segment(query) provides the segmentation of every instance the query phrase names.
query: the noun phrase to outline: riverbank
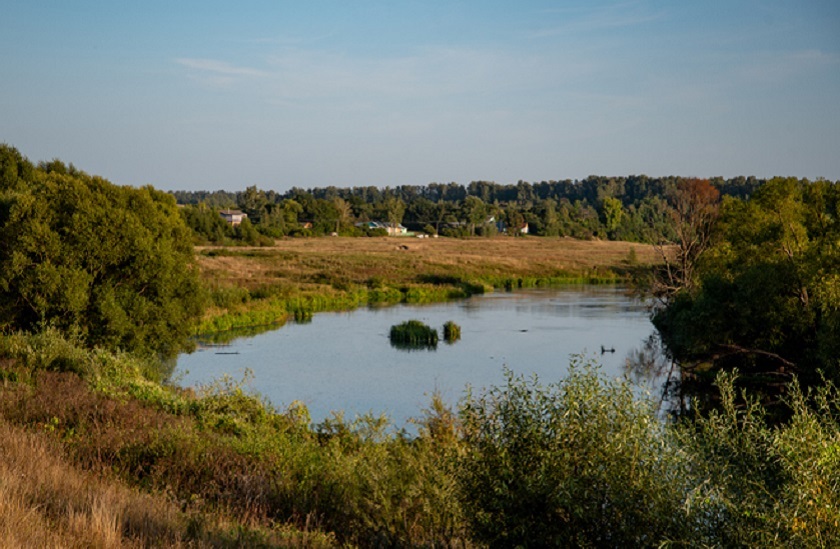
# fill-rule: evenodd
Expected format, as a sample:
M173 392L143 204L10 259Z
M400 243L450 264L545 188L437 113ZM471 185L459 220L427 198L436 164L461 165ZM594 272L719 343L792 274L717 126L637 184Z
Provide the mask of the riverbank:
M278 239L273 247L197 247L198 262L204 282L210 290L212 303L195 332L204 334L283 323L290 317L305 321L313 313L330 310L346 310L371 304L428 303L460 298L496 289L560 286L566 284L611 283L629 280L633 274L658 262L660 257L654 246L636 243L604 241L584 241L565 238L511 237L465 239L365 238Z

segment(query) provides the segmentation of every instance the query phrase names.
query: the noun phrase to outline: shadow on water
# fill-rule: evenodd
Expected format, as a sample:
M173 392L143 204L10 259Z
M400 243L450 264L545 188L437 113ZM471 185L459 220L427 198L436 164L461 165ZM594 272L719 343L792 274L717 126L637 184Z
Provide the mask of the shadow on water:
M201 334L194 337L194 341L198 350L203 350L209 348L223 347L229 345L234 341L241 338L247 338L259 335L276 329L281 325L275 324L255 326L248 327L235 328L221 332L206 334Z

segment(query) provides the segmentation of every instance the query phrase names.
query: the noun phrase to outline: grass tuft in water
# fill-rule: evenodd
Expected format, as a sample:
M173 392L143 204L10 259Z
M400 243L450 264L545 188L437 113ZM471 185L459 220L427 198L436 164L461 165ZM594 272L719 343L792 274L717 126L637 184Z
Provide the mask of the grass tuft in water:
M399 348L415 349L416 348L436 348L439 337L437 330L417 320L410 320L397 325L392 326L390 332L389 337L392 345Z
M460 340L461 336L461 327L453 321L447 321L443 326L443 331L444 339L447 344L452 344Z

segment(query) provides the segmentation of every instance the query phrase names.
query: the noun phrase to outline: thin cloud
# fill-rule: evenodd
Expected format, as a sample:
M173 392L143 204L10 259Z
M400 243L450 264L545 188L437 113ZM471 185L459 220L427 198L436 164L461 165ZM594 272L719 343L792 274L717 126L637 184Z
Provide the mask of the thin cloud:
M268 37L259 37L243 40L242 42L251 44L289 46L298 46L304 44L317 43L335 37L335 33L331 32L318 35L310 35L302 36L292 35Z
M238 67L224 61L211 59L195 58L176 58L174 61L178 64L189 69L224 77L259 77L268 76L267 72L261 70L248 67Z
M638 3L631 2L589 9L557 10L552 13L564 15L565 21L557 25L534 31L529 35L533 38L542 38L572 33L591 32L601 30L609 30L635 26L661 20L665 17L665 12L651 13L639 12Z
M592 70L591 65L571 56L550 56L453 47L426 47L408 55L384 57L359 57L331 51L289 49L267 58L267 65L273 73L272 81L277 100L332 98L339 100L358 99L399 100L428 102L456 97L472 96L485 98L523 90L554 88Z

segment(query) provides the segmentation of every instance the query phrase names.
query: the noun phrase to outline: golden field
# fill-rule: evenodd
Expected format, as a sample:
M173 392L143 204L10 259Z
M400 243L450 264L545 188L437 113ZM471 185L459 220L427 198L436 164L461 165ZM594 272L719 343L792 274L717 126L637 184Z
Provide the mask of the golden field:
M391 237L368 238L327 237L303 239L299 238L278 240L273 247L255 248L197 247L198 262L204 278L221 285L234 285L252 289L267 285L286 284L307 286L329 283L369 284L373 279L393 284L415 283L429 276L489 279L511 277L527 277L538 278L595 276L608 273L627 274L635 267L657 263L661 256L653 245L624 242L533 237L518 238L506 237L472 239Z

